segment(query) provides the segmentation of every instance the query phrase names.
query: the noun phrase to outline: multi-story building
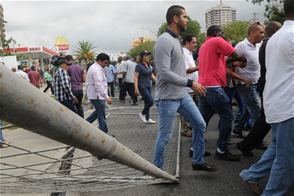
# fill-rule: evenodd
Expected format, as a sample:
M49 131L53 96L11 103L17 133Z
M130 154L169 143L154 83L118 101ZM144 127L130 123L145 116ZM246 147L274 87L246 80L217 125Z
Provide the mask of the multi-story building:
M206 27L207 30L209 26L213 25L217 25L222 26L226 24L231 22L236 21L236 9L232 8L229 6L223 4L221 0L221 3L217 6L210 9L205 13Z

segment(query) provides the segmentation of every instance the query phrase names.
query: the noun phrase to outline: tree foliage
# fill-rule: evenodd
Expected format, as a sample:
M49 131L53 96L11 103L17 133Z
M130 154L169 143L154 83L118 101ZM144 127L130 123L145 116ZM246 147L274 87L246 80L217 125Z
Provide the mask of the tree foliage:
M266 23L270 21L277 21L281 23L282 23L285 21L285 17L283 7L284 0L266 0L267 3L265 7L265 11L264 15L267 19L268 20L264 22ZM262 4L260 3L265 1L263 0L251 0L253 4Z
M229 23L223 26L222 27L225 36L236 42L240 42L241 41L245 38L247 37L248 27L249 29L250 23L249 21L235 21L230 23Z
M3 50L0 50L1 56L9 56L13 55L13 53L12 55L10 51L9 53L10 48L11 50L11 44L15 44L17 42L11 37L8 39L6 39L6 37L4 33L1 33L1 37L0 35L1 40L1 44L0 48L3 48L9 50L7 51L9 52L3 52Z
M96 47L92 45L92 44L87 41L78 41L77 45L73 51L73 55L76 60L76 62L81 64L84 65L90 63L94 63L95 61L96 52L95 51Z
M153 47L155 43L155 41L147 41L142 43L141 43L136 47L132 48L128 53L130 55L134 57L137 57L140 53L141 52L147 50L145 51L151 52L153 51ZM152 57L149 59L153 59L153 55L149 56Z

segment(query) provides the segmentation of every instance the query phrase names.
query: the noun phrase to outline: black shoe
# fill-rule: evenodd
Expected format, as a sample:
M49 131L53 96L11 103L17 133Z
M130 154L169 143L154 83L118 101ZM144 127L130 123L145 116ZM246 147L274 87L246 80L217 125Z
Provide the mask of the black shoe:
M227 145L234 145L236 143L233 141L229 141L228 140Z
M250 125L246 125L244 129L244 131L251 131L252 130L252 126Z
M222 154L217 151L216 150L215 154L217 157L217 158L222 160L236 162L234 161L239 161L239 157L236 155L234 155L227 150L226 149L225 153Z
M240 144L241 143L236 143L237 150L238 148L242 153L244 156L249 157L253 156L254 155L252 151L247 150L243 149L242 148Z
M114 139L115 137L115 135L111 134L108 134L108 135L113 137Z
M192 169L196 171L200 171L215 172L219 170L214 166L206 163L200 165L196 164L192 164Z
M258 183L251 183L247 181L245 181L245 182L250 189L257 195L261 195L262 193L263 192Z
M259 145L254 148L256 149L263 150L267 150L268 146L266 144L262 143L259 144Z
M246 137L246 133L245 135L244 131L239 132L233 131L234 134L238 137L244 139Z
M207 151L206 150L204 156L210 156L211 154L211 152ZM189 152L189 156L192 157L193 157L193 150L190 149Z

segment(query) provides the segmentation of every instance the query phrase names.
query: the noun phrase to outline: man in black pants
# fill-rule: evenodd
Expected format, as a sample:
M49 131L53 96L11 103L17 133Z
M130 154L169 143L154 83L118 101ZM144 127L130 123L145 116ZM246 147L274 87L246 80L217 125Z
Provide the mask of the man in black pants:
M270 21L272 22L269 22L265 29L265 31L267 38L264 39L262 44L259 50L259 60L261 67L261 75L258 81L257 88L257 90L261 98L261 109L259 117L256 120L252 129L244 140L236 144L237 148L241 151L244 156L253 156L253 154L252 150L260 144L271 128L271 126L266 122L265 117L263 105L263 98L262 96L265 84L265 76L266 72L265 61L265 51L267 43L267 42L272 35L280 29L282 25L278 22L274 21Z

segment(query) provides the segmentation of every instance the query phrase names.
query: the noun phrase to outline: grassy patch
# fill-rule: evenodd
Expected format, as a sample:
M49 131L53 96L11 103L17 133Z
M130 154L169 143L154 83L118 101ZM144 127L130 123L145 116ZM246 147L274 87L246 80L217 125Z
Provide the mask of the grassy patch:
M2 126L11 125L11 123L4 121L2 121ZM19 128L17 126L13 126L6 129L10 130L13 130Z

